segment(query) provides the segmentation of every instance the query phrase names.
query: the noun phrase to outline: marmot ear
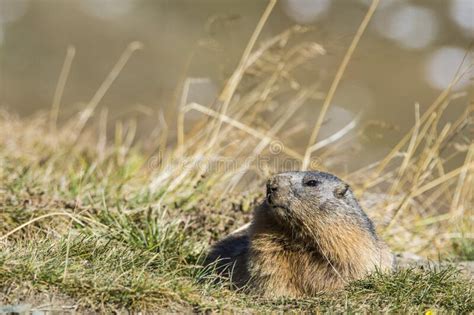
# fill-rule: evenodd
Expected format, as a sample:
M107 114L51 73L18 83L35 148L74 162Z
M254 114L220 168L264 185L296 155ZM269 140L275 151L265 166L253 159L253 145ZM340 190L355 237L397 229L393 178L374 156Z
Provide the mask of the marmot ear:
M345 183L339 183L334 190L334 195L336 198L340 198L344 197L349 188L349 185Z

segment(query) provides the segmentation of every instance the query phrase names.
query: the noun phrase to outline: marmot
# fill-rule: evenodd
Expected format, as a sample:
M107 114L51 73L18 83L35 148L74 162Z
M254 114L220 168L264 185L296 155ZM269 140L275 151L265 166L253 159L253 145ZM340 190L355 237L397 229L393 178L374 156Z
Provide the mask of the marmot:
M231 234L213 246L209 253L205 264L214 268L220 275L230 278L231 283L238 288L243 288L266 297L294 297L312 296L319 292L335 290L343 287L348 281L360 278L375 270L387 271L393 269L394 259L389 249L377 236L372 222L361 208L348 184L331 174L322 172L286 172L272 177L267 184L267 196L265 201L255 209L252 222L245 228Z

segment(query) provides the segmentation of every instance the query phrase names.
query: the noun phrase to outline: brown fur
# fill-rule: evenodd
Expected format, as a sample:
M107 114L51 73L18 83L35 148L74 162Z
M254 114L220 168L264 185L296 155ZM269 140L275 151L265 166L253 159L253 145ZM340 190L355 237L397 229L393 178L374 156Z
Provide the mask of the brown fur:
M372 223L358 206L346 184L330 174L322 173L295 172L280 175L279 182L275 185L278 189L268 193L269 199L254 210L254 218L250 226L236 234L232 234L214 246L208 258L208 264L220 259L217 264L218 272L229 277L237 287L243 287L268 297L293 297L312 296L319 292L342 288L348 281L361 278L376 269L387 270L392 268L393 260L391 253L382 241L378 239L373 230ZM309 175L319 180L321 187L312 189L300 185ZM343 195L337 196L338 189L342 189ZM340 198L345 198L341 203Z

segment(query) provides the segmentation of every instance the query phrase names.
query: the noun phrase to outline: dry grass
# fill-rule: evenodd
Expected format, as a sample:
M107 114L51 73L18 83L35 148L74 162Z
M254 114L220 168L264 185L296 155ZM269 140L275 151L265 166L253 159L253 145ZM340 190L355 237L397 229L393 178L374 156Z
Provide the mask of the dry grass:
M356 312L384 311L421 312L433 307L456 312L473 312L472 284L458 275L454 269L405 270L389 275L377 275L350 285L345 291L301 301L264 301L219 287L204 279L199 263L209 244L249 220L252 208L261 195L263 182L268 175L281 170L306 168L328 170L329 162L351 149L347 143L361 135L351 131L353 123L328 139L316 139L323 120L319 118L306 148L284 141L300 126L292 125L296 114L307 106L307 101L326 99L322 117L332 98L318 91L321 82L313 82L306 86L296 80L293 74L310 60L326 53L319 43L291 41L307 30L301 27L294 27L252 49L274 2L270 3L238 67L214 105L182 104L178 117L176 146L168 141L169 130L163 124L146 141L135 138L136 122L117 123L113 140L108 138L105 114L95 121L91 121L103 96L140 44L134 43L129 46L84 110L62 124L56 125L61 97L74 54L71 47L66 59L51 113L37 115L28 119L21 119L7 112L0 113L0 299L4 303L16 303L22 298L45 292L58 292L70 297L74 305L93 310L191 310L222 309L255 311L299 309ZM446 123L444 116L452 101L460 96L452 92L450 85L423 114L415 107L416 122L412 129L384 159L355 172L338 174L351 183L368 213L377 222L380 232L395 251L407 251L433 259L473 260L474 148L473 140L474 104L466 100L466 110L456 119ZM185 116L192 110L201 113L203 118L189 126ZM335 90L358 39L351 46L347 59L333 85ZM308 161L308 151L314 158Z

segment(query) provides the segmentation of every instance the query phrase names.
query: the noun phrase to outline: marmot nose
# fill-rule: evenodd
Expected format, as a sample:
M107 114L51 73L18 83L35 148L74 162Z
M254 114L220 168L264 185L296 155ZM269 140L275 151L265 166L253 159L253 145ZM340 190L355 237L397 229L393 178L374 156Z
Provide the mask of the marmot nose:
M276 192L278 189L278 180L274 177L275 178L271 178L267 183L267 194L270 194Z

